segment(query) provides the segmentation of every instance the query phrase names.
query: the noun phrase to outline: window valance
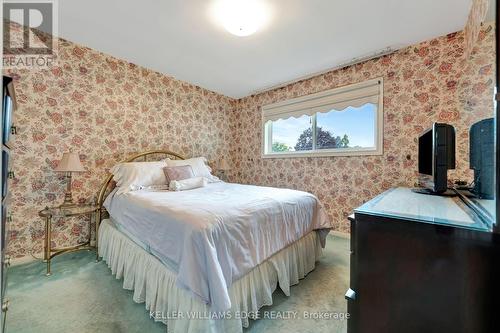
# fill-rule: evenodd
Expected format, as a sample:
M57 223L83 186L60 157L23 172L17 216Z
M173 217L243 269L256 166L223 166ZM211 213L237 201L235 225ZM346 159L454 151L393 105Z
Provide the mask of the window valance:
M349 107L360 107L366 104L370 103L378 105L382 94L382 88L381 79L374 79L364 82L350 85L314 94L264 106L262 112L264 122L293 117L297 118L306 115L312 116L316 113L322 113L329 112L333 110L341 111Z

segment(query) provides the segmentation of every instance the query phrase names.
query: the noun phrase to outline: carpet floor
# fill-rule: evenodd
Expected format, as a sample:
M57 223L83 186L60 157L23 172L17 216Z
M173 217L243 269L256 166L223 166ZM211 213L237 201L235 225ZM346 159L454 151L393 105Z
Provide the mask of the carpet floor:
M134 303L132 299L132 291L122 289L122 281L115 279L105 262L94 263L94 252L75 252L56 257L52 263L52 276L45 277L45 265L41 262L34 262L12 267L8 272L8 286L7 293L10 303L6 321L8 333L57 333L76 332L85 333L96 332L105 333L146 332L150 333L166 331L166 326L151 319L143 304ZM344 294L348 287L349 271L349 240L330 235L327 240L327 246L315 269L297 285L292 287L290 297L285 296L279 288L273 295L273 305L262 308L261 312L273 314L295 311L299 314L296 319L276 319L262 318L251 323L244 333L265 332L286 332L317 333L346 332L347 320L338 318L322 319L318 315L341 313L345 314L347 310Z

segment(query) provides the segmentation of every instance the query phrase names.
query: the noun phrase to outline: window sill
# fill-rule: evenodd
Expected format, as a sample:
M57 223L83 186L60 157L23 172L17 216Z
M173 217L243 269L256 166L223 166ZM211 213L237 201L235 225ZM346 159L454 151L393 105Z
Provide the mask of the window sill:
M289 153L278 153L262 154L261 157L266 159L269 158L287 158L322 157L332 157L336 156L340 157L355 156L368 156L383 155L382 149L367 149L363 150L359 149L351 150L346 149L341 151L337 150L333 151L317 151L311 152Z

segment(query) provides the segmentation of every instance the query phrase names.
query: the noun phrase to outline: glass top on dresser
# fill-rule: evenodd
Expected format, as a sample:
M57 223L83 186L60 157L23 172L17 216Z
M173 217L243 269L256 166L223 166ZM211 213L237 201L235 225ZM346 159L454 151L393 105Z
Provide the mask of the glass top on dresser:
M84 205L63 206L51 207L46 207L38 213L42 217L64 217L80 215L91 214L97 210L97 206L93 205L84 204Z
M413 192L410 188L393 188L383 193L359 207L355 209L355 213L374 215L383 217L396 218L420 222L466 228L485 231L490 231L490 227L482 221L477 214L462 201L459 196L451 197L422 194Z

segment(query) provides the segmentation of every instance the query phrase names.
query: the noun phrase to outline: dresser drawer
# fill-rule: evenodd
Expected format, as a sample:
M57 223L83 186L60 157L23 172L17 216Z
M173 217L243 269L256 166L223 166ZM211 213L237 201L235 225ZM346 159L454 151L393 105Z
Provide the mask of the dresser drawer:
M12 214L10 211L8 204L8 197L2 204L2 215L1 220L2 218L1 233L1 242L2 260L3 263L3 257L5 252L8 247L10 232L10 228L12 221Z
M2 211L1 240L1 261L0 265L1 271L1 284L0 288L1 296L2 301L6 300L7 274L8 267L10 266L10 257L6 253L7 245L8 247L9 231L12 218L7 205L6 202L2 202ZM5 315L4 311L1 315Z
M10 167L9 161L10 157L9 151L4 145L2 148L2 173L1 177L2 187L2 201L7 196L8 192L9 167Z

